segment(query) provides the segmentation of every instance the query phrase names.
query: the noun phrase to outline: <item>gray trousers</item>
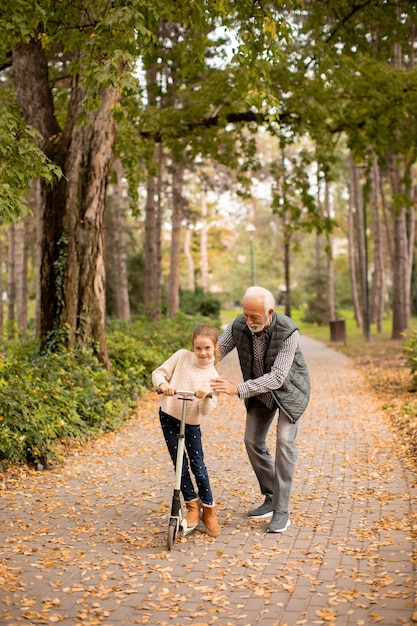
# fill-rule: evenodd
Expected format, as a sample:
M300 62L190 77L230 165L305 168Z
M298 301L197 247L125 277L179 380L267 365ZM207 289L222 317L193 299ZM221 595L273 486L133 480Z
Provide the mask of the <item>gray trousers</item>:
M276 409L269 409L255 397L250 398L247 413L245 435L245 444L248 456L259 483L262 495L272 495L272 504L275 511L289 512L289 503L297 458L297 448L295 441L298 430L298 423L293 424L283 412L279 411L276 435L276 444L275 463L266 443L266 439L268 432L276 413Z

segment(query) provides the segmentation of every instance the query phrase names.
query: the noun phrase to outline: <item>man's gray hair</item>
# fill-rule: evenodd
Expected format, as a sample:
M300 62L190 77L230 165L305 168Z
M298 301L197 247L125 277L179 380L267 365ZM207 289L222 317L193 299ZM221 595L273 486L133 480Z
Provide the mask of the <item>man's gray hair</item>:
M275 299L272 293L268 290L262 287L258 286L250 286L246 291L243 297L243 301L248 298L259 299L263 300L265 308L265 313L268 313L268 311L275 308Z

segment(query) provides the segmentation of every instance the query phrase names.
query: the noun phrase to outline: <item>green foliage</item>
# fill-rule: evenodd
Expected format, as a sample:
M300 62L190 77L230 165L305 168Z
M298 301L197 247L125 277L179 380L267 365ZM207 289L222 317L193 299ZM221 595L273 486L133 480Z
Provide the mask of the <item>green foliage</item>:
M4 9L0 10L0 27L3 35L2 40L2 45L7 45L7 41L20 40L26 43L32 38L34 33L45 18L46 14L46 10L40 6L40 3L35 0L15 0L12 6L8 6L8 10Z
M27 126L19 115L0 108L0 217L7 222L13 222L21 215L25 215L29 213L26 196L27 188L34 179L41 176L49 183L63 175L60 168L51 163L39 147L40 135L34 128Z
M60 459L71 441L82 441L108 431L116 429L131 416L138 398L151 384L151 372L173 352L182 347L191 348L191 335L196 324L203 321L181 314L174 318L157 323L138 318L131 325L118 321L110 322L108 332L108 343L112 369L104 369L94 355L93 350L80 348L70 351L64 350L39 354L39 345L34 339L21 337L13 342L4 340L1 344L0 367L0 460L22 464L31 463L46 466Z
M210 293L205 293L201 287L196 287L195 291L187 290L180 290L180 309L184 312L190 315L197 315L199 314L204 316L218 319L220 314L221 306L221 302Z
M39 357L37 342L30 340L22 340L3 346L3 355L0 374L0 404L2 408L0 438L0 458L20 463L35 462L45 465L60 455L66 440L73 438L79 439L115 427L122 413L122 397L112 374L101 367L90 350L55 353L48 352Z

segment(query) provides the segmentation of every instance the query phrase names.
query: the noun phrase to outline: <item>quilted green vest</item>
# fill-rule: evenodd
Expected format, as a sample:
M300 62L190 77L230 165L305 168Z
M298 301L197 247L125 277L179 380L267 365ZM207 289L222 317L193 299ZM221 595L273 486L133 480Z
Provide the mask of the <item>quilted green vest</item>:
M271 390L278 407L285 412L292 423L296 422L304 412L308 404L310 393L310 379L308 369L301 350L297 347L292 365L287 377L279 389ZM270 326L265 331L268 335L268 343L264 358L264 372L269 373L282 343L286 339L298 328L290 318L282 314L273 313ZM252 367L253 361L252 334L246 323L245 317L242 313L234 320L232 328L233 336L238 353L243 379L248 380L254 378Z

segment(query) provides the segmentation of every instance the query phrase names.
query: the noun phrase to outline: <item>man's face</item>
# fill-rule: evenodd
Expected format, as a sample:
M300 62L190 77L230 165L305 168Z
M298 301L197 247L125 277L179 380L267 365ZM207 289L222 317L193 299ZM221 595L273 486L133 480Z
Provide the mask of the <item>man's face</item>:
M261 333L270 323L272 311L266 313L264 303L262 299L252 298L246 298L243 303L243 314L248 326L253 333Z

